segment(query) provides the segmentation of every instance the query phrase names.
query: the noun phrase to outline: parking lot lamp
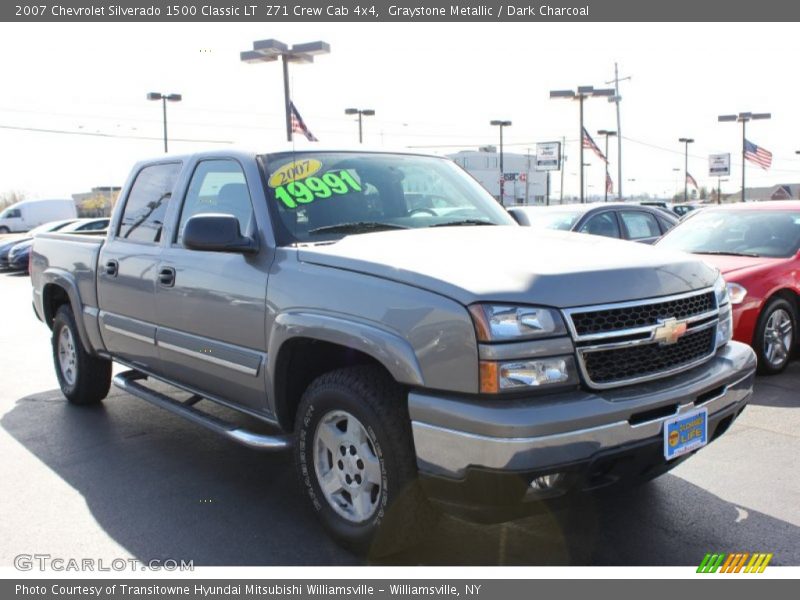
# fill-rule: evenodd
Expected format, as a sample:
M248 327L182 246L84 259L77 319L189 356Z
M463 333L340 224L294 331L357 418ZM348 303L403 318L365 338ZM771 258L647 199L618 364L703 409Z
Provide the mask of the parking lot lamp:
M359 144L363 143L362 120L362 116L375 116L375 111L371 109L366 109L348 108L344 110L346 115L358 115L358 122Z
M771 113L763 113L741 112L737 115L722 115L718 116L718 122L735 122L737 121L742 123L742 178L741 201L745 202L745 188L746 160L745 156L746 148L746 123L751 120L758 120L771 119Z
M178 102L182 100L182 95L173 93L167 95L157 92L152 92L147 94L147 99L153 101L162 100L163 124L163 130L164 152L168 153L167 117L166 102Z
M505 177L503 159L503 128L513 125L510 120L490 120L490 125L499 127L499 156L500 184L500 202L503 206L504 196L504 187Z
M290 47L282 42L273 39L254 41L252 51L244 51L240 53L240 61L248 63L271 62L282 59L286 129L287 141L292 141L291 102L289 88L288 66L289 62L300 63L312 63L315 55L326 54L330 52L330 46L322 41L318 41L294 45Z
M694 143L694 139L690 138L685 138L681 137L683 138L679 138L679 142L685 144L685 155L684 178L684 202L688 202L688 146L690 143Z
M614 89L594 89L593 86L578 86L577 91L569 90L550 90L550 98L563 98L573 100L577 100L579 104L579 131L580 159L580 202L584 204L584 171L583 167L584 159L583 132L584 128L583 121L583 105L584 99L591 97L610 97L614 95Z

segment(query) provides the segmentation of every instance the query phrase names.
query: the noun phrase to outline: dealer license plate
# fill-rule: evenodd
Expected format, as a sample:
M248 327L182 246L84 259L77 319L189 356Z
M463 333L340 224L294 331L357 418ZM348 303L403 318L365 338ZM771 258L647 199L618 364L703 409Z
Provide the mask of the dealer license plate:
M664 423L664 455L667 460L673 459L704 446L708 443L708 436L707 421L708 413L707 408L671 418Z

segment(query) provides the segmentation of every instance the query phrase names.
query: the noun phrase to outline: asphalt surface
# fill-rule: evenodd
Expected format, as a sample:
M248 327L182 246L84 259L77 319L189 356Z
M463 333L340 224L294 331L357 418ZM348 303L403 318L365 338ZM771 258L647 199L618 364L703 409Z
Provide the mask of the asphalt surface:
M124 558L193 560L196 566L392 564L425 565L697 565L707 551L774 552L774 565L800 565L800 361L796 360L782 376L758 379L754 400L727 434L668 474L638 489L582 499L567 511L548 512L503 525L485 526L444 517L425 543L402 554L382 559L361 559L341 549L323 533L296 482L290 454L268 455L245 449L115 389L101 407L79 408L68 406L58 390L52 363L48 329L37 321L31 309L29 280L26 276L0 273L0 375L0 482L0 566L11 566L15 554L47 553L53 556L104 559Z

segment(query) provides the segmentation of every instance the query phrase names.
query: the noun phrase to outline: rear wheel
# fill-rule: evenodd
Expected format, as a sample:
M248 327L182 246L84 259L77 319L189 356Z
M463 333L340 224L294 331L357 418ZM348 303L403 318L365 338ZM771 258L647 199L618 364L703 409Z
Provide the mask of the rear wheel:
M100 403L107 395L110 388L112 365L111 361L90 355L81 343L72 309L68 304L63 304L57 310L52 329L52 344L54 364L61 391L70 403L78 405L88 405Z
M758 373L763 374L776 374L782 372L788 364L795 341L797 325L797 318L795 308L789 301L783 298L774 298L766 306L759 317L754 342L754 348L758 356Z
M0 226L0 234L5 234L10 233L10 231L7 227L3 226Z
M409 418L402 390L389 376L377 368L368 366L339 369L322 375L310 385L304 394L298 411L295 449L298 474L315 511L329 533L349 549L362 554L383 555L411 546L429 532L436 517L419 486Z

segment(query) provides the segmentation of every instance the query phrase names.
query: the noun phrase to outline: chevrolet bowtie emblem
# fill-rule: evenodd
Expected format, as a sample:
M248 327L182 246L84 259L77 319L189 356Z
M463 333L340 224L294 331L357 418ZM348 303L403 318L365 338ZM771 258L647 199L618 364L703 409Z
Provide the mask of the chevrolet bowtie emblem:
M674 344L687 332L687 321L679 321L675 318L670 318L665 320L660 321L661 325L654 330L654 341L658 342L662 345L669 345Z

